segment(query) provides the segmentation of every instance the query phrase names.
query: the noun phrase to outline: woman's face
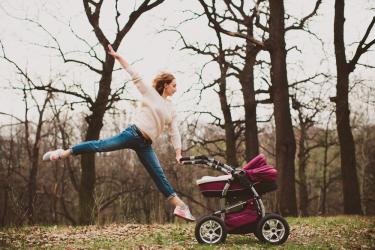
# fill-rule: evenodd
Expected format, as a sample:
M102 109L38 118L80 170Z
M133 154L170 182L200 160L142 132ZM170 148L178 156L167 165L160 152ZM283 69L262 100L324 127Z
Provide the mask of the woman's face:
M164 94L167 96L172 96L176 91L177 90L176 87L177 86L176 79L174 79L171 83L167 84L165 84L164 90Z

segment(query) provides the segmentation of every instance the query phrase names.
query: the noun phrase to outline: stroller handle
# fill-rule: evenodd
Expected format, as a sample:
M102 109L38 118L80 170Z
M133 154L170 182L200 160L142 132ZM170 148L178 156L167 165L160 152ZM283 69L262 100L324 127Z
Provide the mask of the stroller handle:
M196 156L182 157L180 160L180 162L188 161L197 160L208 160L208 157L203 155L198 155L200 156Z
M190 165L198 164L202 164L207 165L215 169L225 173L227 174L230 173L234 173L235 171L235 169L233 167L226 164L220 162L212 158L210 158L204 155L200 155L196 156L182 157L180 160L181 163L185 165L192 164Z

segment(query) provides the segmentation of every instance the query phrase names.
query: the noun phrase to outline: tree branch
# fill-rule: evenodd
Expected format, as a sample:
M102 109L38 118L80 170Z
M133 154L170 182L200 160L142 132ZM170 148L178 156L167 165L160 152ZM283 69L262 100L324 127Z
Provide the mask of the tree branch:
M352 59L349 63L348 62L350 72L351 72L355 69L355 65L356 65L360 57L369 50L371 46L375 44L375 39L371 40L368 44L365 45L365 41L366 41L375 23L375 16L374 16L367 29L364 36L363 37L360 42Z
M319 7L322 1L323 0L317 0L317 3L316 1L315 6L312 12L303 18L301 20L299 24L298 25L294 25L287 27L286 26L285 32L292 30L303 29L306 22L307 21L313 16L316 14Z

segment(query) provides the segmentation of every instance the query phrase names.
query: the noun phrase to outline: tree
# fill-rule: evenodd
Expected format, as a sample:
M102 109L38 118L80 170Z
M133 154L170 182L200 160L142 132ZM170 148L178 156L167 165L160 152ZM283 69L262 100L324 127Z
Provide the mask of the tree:
M276 163L280 170L280 200L280 209L283 214L297 215L295 191L294 163L295 151L295 142L289 107L289 95L286 66L285 30L303 30L305 24L311 17L315 15L322 0L317 1L312 12L303 18L296 24L285 28L284 21L284 7L283 2L277 1L269 1L270 7L262 6L266 11L262 10L261 5L266 1L260 0L256 1L254 8L250 8L251 15L247 14L248 10L247 5L243 0L238 2L228 1L224 1L225 10L222 14L218 12L215 0L210 6L203 0L199 0L204 9L209 21L209 26L223 34L237 38L244 39L246 42L244 61L244 66L241 70L237 70L244 95L246 128L245 129L248 133L245 134L246 144L246 157L251 158L257 151L251 152L249 148L258 145L258 139L254 135L250 136L249 133L257 133L256 116L255 110L254 71L255 60L257 55L260 50L264 50L269 52L271 56L271 78L272 86L269 93L274 104L274 110L276 125ZM261 30L261 38L255 38L254 25ZM264 15L268 21L267 24L262 24L260 15ZM230 26L227 22L233 22Z
M371 46L375 44L375 38L366 44L366 41L375 23L375 16L369 25L354 54L353 58L348 61L346 55L344 39L344 20L345 22L344 12L345 0L335 0L335 6L334 29L334 42L337 74L336 97L332 98L332 100L336 105L336 121L341 155L340 153L343 186L344 208L344 213L349 214L362 214L360 194L356 163L355 146L350 124L349 93L349 76L354 70L361 56L369 50Z
M114 68L114 58L106 53L108 44L111 44L114 49L118 49L122 41L142 14L152 9L161 4L165 0L145 0L130 14L126 23L121 28L119 19L121 14L118 4L118 0L115 1L115 7L116 13L115 20L117 28L114 41L110 42L100 25L100 16L104 0L95 1L89 0L83 0L83 4L86 16L92 28L101 48L105 54L105 58L101 60L95 50L95 46L90 45L89 43L75 34L81 40L91 49L88 54L100 63L101 69L96 68L85 61L73 58L68 58L68 55L62 49L56 38L46 29L40 24L35 21L29 19L25 19L37 25L50 35L56 46L44 46L57 50L65 62L72 62L86 67L100 76L99 85L95 98L93 98L78 86L80 91L72 91L67 88L61 89L51 86L36 86L37 89L61 93L73 96L81 99L83 103L86 103L91 113L85 117L88 126L84 138L85 141L99 139L100 134L103 124L103 118L106 111L112 108L115 102L121 99L120 96L124 89L124 86L114 91L111 90L112 75ZM81 156L81 175L79 187L79 224L89 224L94 222L95 212L95 207L94 194L96 177L95 170L95 155L92 153Z
M284 215L297 215L296 196L296 192L294 180L295 178L295 164L294 162L296 147L289 106L289 97L287 73L286 60L285 35L284 14L285 14L283 1L275 0L270 0L269 39L268 43L271 60L271 75L274 110L276 129L276 164L279 168L279 183L281 187L278 198L281 213Z
M107 52L107 45L111 44L115 51L118 49L123 39L133 26L139 17L144 13L152 9L162 3L165 0L157 0L153 2L150 0L143 1L138 8L129 15L128 21L120 30L119 20L120 12L117 6L118 0L116 0L116 10L117 14L116 18L117 28L117 32L113 43L110 43L100 26L99 21L103 0L96 2L88 0L83 0L84 9L87 17L103 50ZM95 140L99 139L100 132L103 125L103 119L105 112L108 108L108 104L112 104L109 98L111 91L112 74L114 66L114 58L106 53L105 55L105 59L102 63L102 68L100 71L100 75L99 88L97 93L97 97L90 109L92 112L86 119L88 126L85 137L85 140ZM93 222L94 201L95 177L95 156L93 153L82 155L81 162L81 166L82 170L80 187L79 191L80 203L80 213L79 220L81 224L88 224Z
M332 171L333 167L332 165L339 156L338 152L333 153L333 156L330 156L329 151L334 151L330 148L338 146L337 139L337 135L332 135L334 131L330 130L330 122L332 115L334 111L331 111L327 120L325 128L323 132L324 132L320 139L320 144L323 148L322 176L322 181L320 189L320 195L319 208L318 213L324 215L327 213L327 197L329 188L337 181L341 179L341 174L336 174L338 173Z
M364 211L365 215L375 215L375 195L374 191L375 183L375 140L374 130L375 132L374 126L368 128L369 131L365 142L364 149L367 160L367 164L364 167L363 191L364 202Z
M256 110L257 104L255 99L254 74L254 67L256 63L256 58L258 54L264 47L264 43L254 38L254 26L257 16L257 12L259 5L262 1L257 1L254 6L249 11L243 0L238 4L231 1L224 1L225 5L223 14L219 12L215 2L210 5L203 0L199 0L209 21L209 26L217 33L221 33L228 36L241 38L246 43L242 46L236 47L230 54L238 56L241 60L241 66L236 66L235 62L227 61L227 66L236 72L232 73L239 81L241 85L244 104L245 118L244 116L245 128L244 136L245 146L245 160L248 161L259 154L259 149L258 132ZM230 31L224 28L227 25L233 25L238 29Z
M201 90L201 95L204 90L219 85L219 90L217 92L220 101L220 105L224 120L224 124L221 124L221 118L214 116L209 110L203 113L208 114L215 119L213 124L225 129L225 158L229 165L238 166L236 140L239 137L235 130L235 121L233 121L231 111L231 105L227 97L227 80L229 73L228 71L230 66L226 58L232 51L223 47L223 43L221 33L216 31L215 33L217 38L217 44L211 43L205 45L203 49L196 45L189 44L185 39L181 33L177 31L184 45L183 49L190 50L200 55L205 55L211 58L209 62L215 62L219 68L220 76L211 83L206 85L202 82L204 86ZM204 66L201 71L200 80L202 77ZM205 142L199 142L202 143L207 143Z
M304 86L300 89L294 84L297 93L300 91L304 94L298 99L298 93L292 97L292 108L297 111L296 124L296 139L298 144L297 149L297 162L298 170L297 175L298 193L299 200L298 204L299 214L302 216L308 216L309 214L308 208L311 200L318 197L313 195L312 189L309 184L308 173L308 168L312 166L310 164L312 152L316 149L323 147L328 148L326 146L327 142L320 140L319 134L321 133L320 129L316 126L318 122L317 119L318 115L323 113L327 109L327 105L324 102L324 97L322 96L324 84L320 83L319 95L314 95L312 90L309 89L313 87L307 83L312 82L315 77L312 77L303 82ZM323 78L323 82L327 82L327 78Z
M7 57L3 44L0 42L3 54L2 58L8 62L15 66L18 72L22 76L23 82L23 87L21 88L23 93L23 98L25 105L25 116L23 121L25 134L25 143L30 164L27 189L28 195L28 199L26 212L29 223L34 224L34 206L36 199L37 184L37 180L40 150L40 144L42 137L42 132L43 124L45 123L44 116L48 103L52 97L52 92L50 91L47 92L41 103L39 103L37 99L34 95L32 91L35 84L33 80L29 76L26 69L25 71L13 61ZM37 122L35 128L35 135L33 139L31 139L31 126L32 124L29 119L29 112L32 107L29 106L29 97L34 104L30 106L35 106L37 110L38 116ZM51 80L48 84L49 85L53 84Z

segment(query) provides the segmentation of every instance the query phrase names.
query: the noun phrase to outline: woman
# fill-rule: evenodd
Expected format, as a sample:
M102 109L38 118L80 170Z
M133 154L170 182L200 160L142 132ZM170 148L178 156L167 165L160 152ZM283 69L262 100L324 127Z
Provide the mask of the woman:
M171 205L175 206L174 215L189 221L194 221L195 219L191 214L188 207L177 195L164 173L156 155L151 146L152 142L159 136L164 129L165 125L168 125L169 134L176 153L176 159L178 163L181 157L181 138L178 130L176 118L176 113L172 104L167 98L176 92L176 79L172 74L166 73L158 74L153 81L153 87L146 85L138 74L132 70L127 61L117 53L108 44L108 53L114 57L131 76L134 83L142 95L142 104L136 115L132 125L119 134L112 137L101 140L93 141L88 141L80 143L67 150L59 149L47 152L43 156L43 161L53 161L66 158L72 155L95 152L105 152L128 148L135 150L139 158L152 178L158 188L163 194Z

